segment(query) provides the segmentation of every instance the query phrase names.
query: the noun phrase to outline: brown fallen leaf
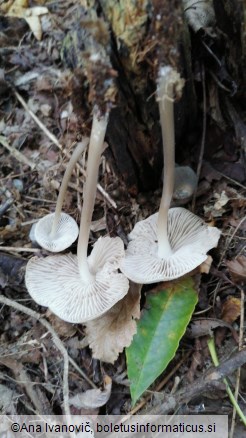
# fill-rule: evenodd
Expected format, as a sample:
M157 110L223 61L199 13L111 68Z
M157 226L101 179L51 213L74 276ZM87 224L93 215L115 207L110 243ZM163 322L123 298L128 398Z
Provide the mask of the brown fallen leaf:
M43 6L38 6L28 7L30 3L26 0L16 0L12 2L7 2L4 9L6 13L6 16L16 17L25 19L34 35L39 42L42 38L42 27L40 17L42 15L48 14L48 9Z
M79 393L69 399L69 403L75 407L79 409L87 409L98 408L106 404L109 399L110 395L111 395L112 381L110 377L106 375L104 378L104 388L103 390L99 389L101 388L88 390L82 393Z
M238 298L232 296L228 296L227 300L224 303L222 307L222 312L221 319L226 322L230 324L231 324L240 316L241 310L241 300Z
M232 326L228 323L220 319L214 318L195 318L197 319L193 319L189 326L187 330L187 335L192 338L195 338L203 336L212 336L214 330L219 327L225 327L229 328L232 332L236 332L235 331Z
M226 261L226 264L229 270L230 274L232 278L235 283L239 282L243 282L243 284L246 280L246 257L244 256L240 256L235 259L231 261Z
M224 190L220 193L215 193L214 196L215 200L214 205L204 206L204 210L206 214L210 213L210 215L212 218L221 217L226 211L226 209L224 207L229 201L230 200L226 194Z
M140 318L140 297L141 285L130 282L130 286L128 294L111 308L105 315L92 321L86 322L86 334L94 358L101 360L105 362L114 363L120 352L122 352L125 347L129 346L136 331L136 323L134 318Z

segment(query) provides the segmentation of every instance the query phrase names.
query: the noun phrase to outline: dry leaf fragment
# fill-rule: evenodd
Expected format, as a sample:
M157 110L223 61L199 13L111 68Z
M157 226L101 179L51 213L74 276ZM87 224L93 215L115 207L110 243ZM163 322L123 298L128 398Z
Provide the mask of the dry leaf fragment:
M206 214L211 212L211 216L214 217L220 217L224 214L226 210L223 208L230 200L226 194L225 191L222 191L222 193L215 193L214 197L216 200L214 204L215 205L205 206L204 205L204 210Z
M36 6L29 8L27 0L15 0L10 6L10 7L5 9L6 11L6 15L25 19L34 35L36 39L40 41L42 37L42 29L41 22L39 17L42 15L48 14L48 10L47 7L41 6Z
M228 323L220 319L214 318L196 318L191 322L189 327L187 330L187 334L192 338L197 338L203 336L212 336L214 330L219 327L226 327L230 329L233 333L233 327Z
M227 261L226 264L228 268L232 278L234 282L245 282L246 280L246 257L244 256L240 256L236 259L231 261Z
M222 309L222 314L221 318L226 322L230 324L231 324L240 316L241 310L241 301L240 299L235 297L229 296L225 302L224 303Z
M136 331L136 323L134 318L140 318L140 297L141 285L130 282L130 286L128 294L111 308L105 315L92 321L88 321L86 324L86 332L88 341L94 357L105 362L114 363L120 352L122 352L125 347L129 346Z
M70 398L69 403L75 407L79 409L84 408L82 409L87 409L98 408L106 404L109 399L110 395L111 395L112 381L110 377L106 375L104 378L104 390L99 389L93 389L85 391L86 392L76 394L74 397Z

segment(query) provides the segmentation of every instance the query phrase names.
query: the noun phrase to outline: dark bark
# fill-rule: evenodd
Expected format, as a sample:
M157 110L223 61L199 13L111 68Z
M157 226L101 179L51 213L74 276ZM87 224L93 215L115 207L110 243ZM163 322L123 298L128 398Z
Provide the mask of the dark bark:
M181 0L140 0L136 2L125 2L121 0L90 0L88 9L80 9L76 27L69 35L63 50L63 57L68 65L74 69L74 85L73 100L74 108L83 120L88 120L93 105L97 104L104 112L106 108L111 108L109 125L106 139L109 143L114 165L120 178L125 182L128 192L135 196L140 189L146 191L155 189L161 184L162 158L161 135L158 110L155 95L158 70L161 65L170 65L177 69L186 80L182 98L175 105L176 149L177 163L190 153L185 139L196 130L197 100L192 71L196 70L198 78L201 64L211 73L215 75L219 82L228 89L230 94L240 95L243 84L243 65L245 57L242 40L243 22L243 4L231 6L229 2L214 2L217 23L215 29L202 29L195 34L191 30L192 40L184 17ZM99 55L99 61L90 61L95 54ZM203 43L214 53L208 53ZM207 87L211 78L207 74Z

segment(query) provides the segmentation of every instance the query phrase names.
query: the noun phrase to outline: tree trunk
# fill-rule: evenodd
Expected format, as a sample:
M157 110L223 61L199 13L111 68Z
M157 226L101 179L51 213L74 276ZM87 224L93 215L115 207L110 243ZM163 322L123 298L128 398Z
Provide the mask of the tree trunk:
M159 186L163 164L159 118L155 94L159 66L170 65L176 68L187 81L181 100L175 105L176 148L178 156L184 157L188 150L182 138L188 138L197 125L197 100L194 82L193 72L201 63L219 79L223 86L225 80L228 90L240 95L239 91L243 85L243 67L245 63L245 28L243 19L245 12L241 3L233 2L214 1L214 7L217 24L213 29L202 28L195 33L188 29L181 0L139 0L132 2L121 0L88 0L85 7L80 9L77 25L66 40L63 49L63 58L74 71L74 83L73 104L82 119L88 116L93 105L97 105L104 111L111 107L109 124L106 138L110 146L111 155L115 168L127 187L130 194L135 195L139 192L155 189ZM219 69L217 64L211 65L212 57L224 60ZM216 53L209 54L203 47L210 46ZM206 81L208 88L210 79ZM221 80L219 74L224 75Z

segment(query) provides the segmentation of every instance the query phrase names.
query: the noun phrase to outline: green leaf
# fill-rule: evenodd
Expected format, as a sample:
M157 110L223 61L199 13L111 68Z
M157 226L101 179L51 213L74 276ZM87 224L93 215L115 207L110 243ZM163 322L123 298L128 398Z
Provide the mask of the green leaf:
M137 332L130 347L126 350L128 374L130 382L130 389L133 405L143 393L165 369L170 361L174 356L180 341L192 316L198 298L192 278L186 278L168 285L166 289L161 289L157 293L148 295L146 300L145 309L137 327Z

